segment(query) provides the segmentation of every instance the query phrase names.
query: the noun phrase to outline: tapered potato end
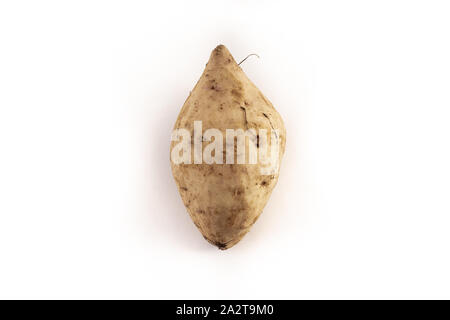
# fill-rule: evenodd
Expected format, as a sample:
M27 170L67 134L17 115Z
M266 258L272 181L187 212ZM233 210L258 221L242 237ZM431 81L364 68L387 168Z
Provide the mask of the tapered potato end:
M211 239L207 238L204 234L203 236L207 241L221 250L226 250L232 247L238 243L245 235L248 231L249 230L246 231L237 237L227 242L223 242L216 240Z
M221 44L216 47L212 52L210 56L210 58L207 65L208 67L223 66L231 64L234 65L238 65L229 51L225 46Z

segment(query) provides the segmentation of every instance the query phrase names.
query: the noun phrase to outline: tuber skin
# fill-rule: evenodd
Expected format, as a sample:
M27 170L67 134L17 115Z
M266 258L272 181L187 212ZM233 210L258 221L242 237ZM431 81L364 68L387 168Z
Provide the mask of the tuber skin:
M280 165L273 174L261 174L262 164L227 164L225 158L225 141L223 153L223 163L177 164L171 161L172 172L183 201L194 223L207 241L223 250L230 248L240 241L257 220L266 204L278 179ZM278 129L279 154L277 159L280 164L285 149L286 133L283 121L270 102L248 78L224 45L219 45L213 51L202 75L184 104L173 129L187 129L194 136L194 121L202 121L202 131L212 128L219 129L225 138L226 129L255 129L257 133L261 129L267 129L269 142L271 130ZM260 146L260 137L258 134L255 139L246 139L245 144L247 148L252 142L259 150ZM171 154L176 143L171 141ZM203 143L203 147L208 143Z

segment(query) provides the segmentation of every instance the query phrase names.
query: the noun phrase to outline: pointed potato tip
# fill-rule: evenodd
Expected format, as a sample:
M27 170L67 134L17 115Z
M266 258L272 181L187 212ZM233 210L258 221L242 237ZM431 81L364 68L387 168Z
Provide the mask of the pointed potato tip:
M233 62L236 63L233 57L225 45L221 44L219 44L212 52L209 61L210 62L215 65L220 64L225 64Z
M223 251L228 249L229 247L226 245L219 244L217 245L216 243L217 248Z
M218 242L220 241L210 242L219 249L223 251L224 251L231 248L239 242L242 238L243 237L239 237L231 240L227 242Z
M206 238L206 240L215 246L219 249L222 250L226 250L231 247L227 243L223 243L218 241L213 241Z
M225 45L221 44L220 44L218 45L217 45L215 49L212 51L215 52L217 54L219 54L225 51L226 52L228 52L228 50Z
M228 249L234 246L238 241L234 241L224 242L210 239L204 235L203 234L204 239L208 241L209 243L213 245L219 249L223 251Z

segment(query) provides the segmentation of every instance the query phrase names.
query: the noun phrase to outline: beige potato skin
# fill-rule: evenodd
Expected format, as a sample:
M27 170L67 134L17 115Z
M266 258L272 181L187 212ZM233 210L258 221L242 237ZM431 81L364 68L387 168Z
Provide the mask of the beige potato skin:
M223 164L171 164L173 175L184 203L194 223L207 241L223 250L230 248L242 239L259 217L278 179L279 169L275 175L261 175L260 164L225 164L225 153ZM192 138L194 121L202 120L203 132L210 128L220 129L225 139L225 129L256 129L266 129L269 134L272 129L279 129L280 149L279 159L280 163L285 149L286 133L282 119L269 101L247 77L225 46L219 45L213 51L201 77L185 102L175 124L174 129L183 128L190 130ZM171 151L176 143L171 142ZM204 142L204 147L210 142Z

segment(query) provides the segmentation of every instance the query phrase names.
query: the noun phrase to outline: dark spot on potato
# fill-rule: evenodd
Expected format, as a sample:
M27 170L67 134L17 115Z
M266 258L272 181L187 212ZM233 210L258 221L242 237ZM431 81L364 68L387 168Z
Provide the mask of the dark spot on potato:
M244 115L244 122L245 122L244 124L247 130L248 128L247 113L245 108L241 106L240 107L242 111L243 109Z
M261 183L262 186L266 186L267 185L267 181L263 180Z
M185 187L180 187L180 189L184 191L188 191L189 190Z
M237 217L237 213L233 213L232 215L227 218L227 221L229 225L233 225Z
M235 97L239 99L242 97L242 91L240 90L232 89L231 92L231 94Z
M224 250L222 249L226 249L227 245L225 243L219 242L215 241L217 242L214 242L214 246L215 244L219 249Z

